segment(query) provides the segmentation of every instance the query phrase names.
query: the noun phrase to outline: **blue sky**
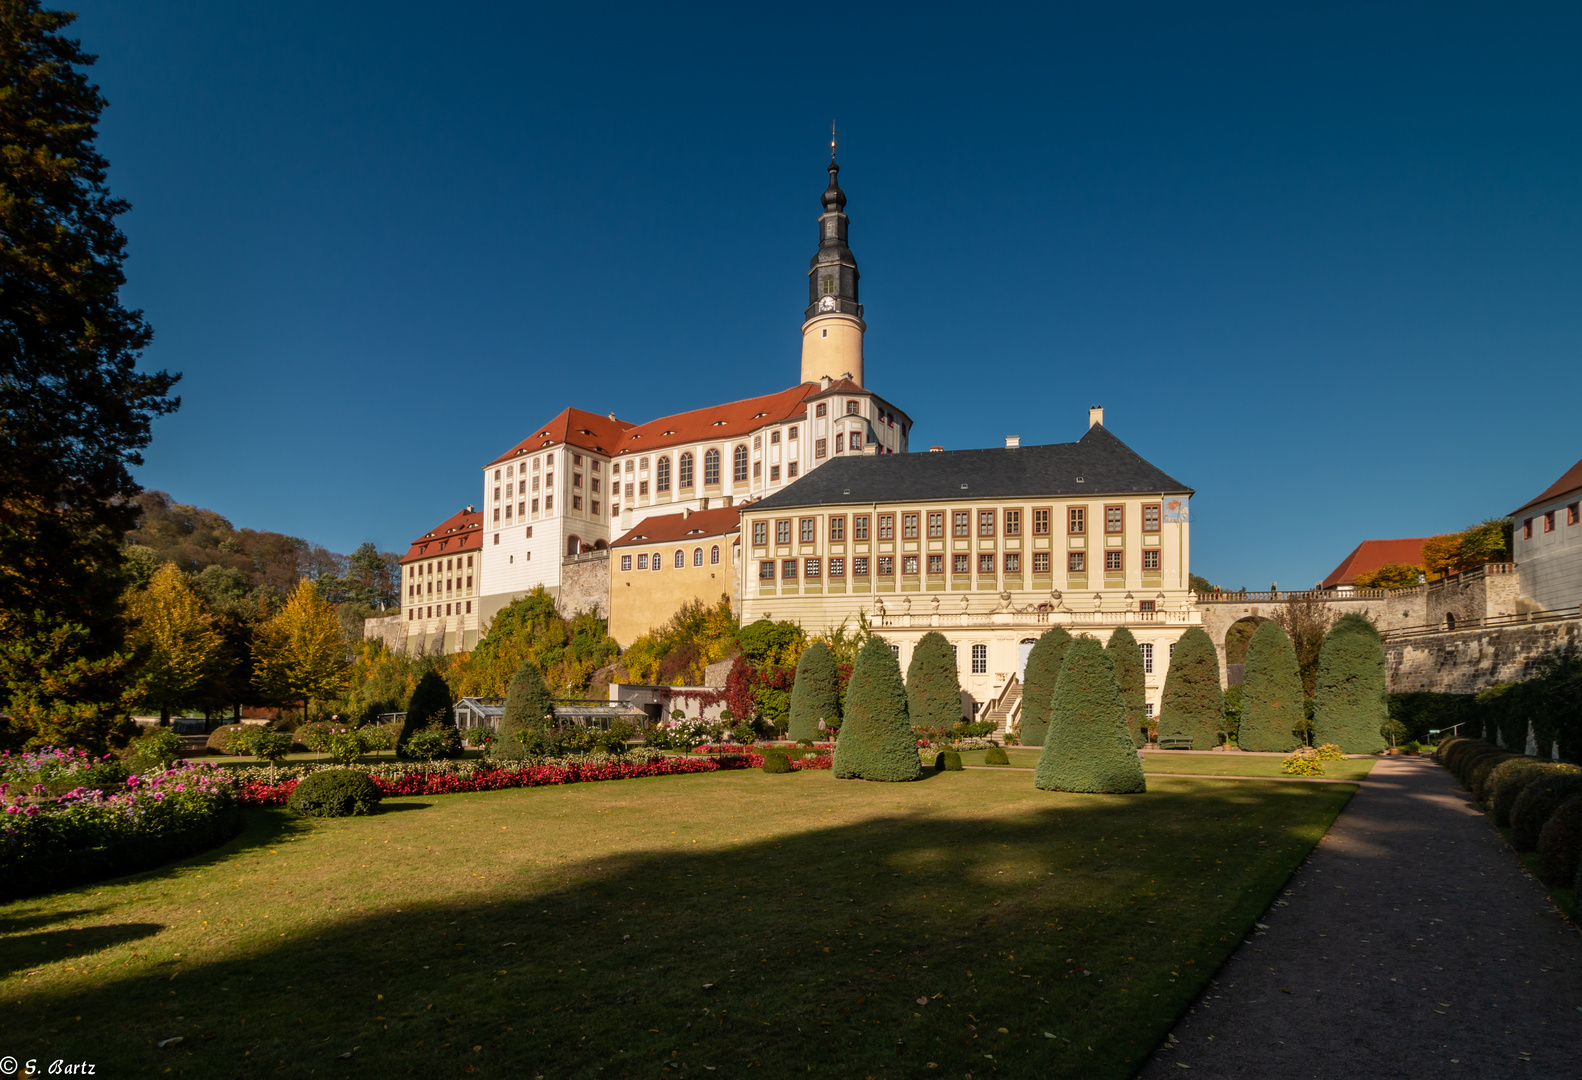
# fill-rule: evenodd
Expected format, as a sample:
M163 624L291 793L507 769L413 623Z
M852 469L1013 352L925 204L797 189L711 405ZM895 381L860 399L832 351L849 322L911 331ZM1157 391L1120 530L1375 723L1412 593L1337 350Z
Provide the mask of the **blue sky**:
M1361 539L1448 531L1516 507L1582 457L1574 419L1582 383L1582 267L1581 10L1572 5L1342 4L876 5L473 5L83 0L78 26L110 105L101 130L116 192L131 200L128 302L143 307L157 334L147 364L184 372L182 411L160 422L139 480L253 527L286 531L346 552L366 538L393 550L481 494L478 467L568 404L637 421L792 384L830 119L840 120L842 173L868 319L868 384L914 416L914 447L1074 440L1099 402L1114 433L1194 489L1193 568L1223 586L1303 588L1324 575Z

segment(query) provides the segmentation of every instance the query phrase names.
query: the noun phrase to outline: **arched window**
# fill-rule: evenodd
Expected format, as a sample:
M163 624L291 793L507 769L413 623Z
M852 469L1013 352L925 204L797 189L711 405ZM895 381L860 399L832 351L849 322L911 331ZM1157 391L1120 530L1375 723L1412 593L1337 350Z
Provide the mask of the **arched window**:
M733 455L733 482L746 482L748 475L748 447L744 444L740 444L735 449Z
M652 570L659 571L662 567L662 553L657 551L652 553Z
M683 489L693 487L693 455L689 451L680 455L678 466L678 486Z
M581 542L579 537L574 534L567 538L566 555L571 556L580 554Z
M693 555L693 566L703 566L703 551L701 547L694 549Z
M679 569L685 567L685 554L684 549L677 549L674 553L674 566Z
M720 481L720 469L721 457L719 449L709 449L704 456L704 485L718 485Z
M656 492L670 492L671 480L671 464L668 455L658 458L656 466Z
M720 561L720 549L718 545L711 546L710 560L711 564L717 565Z

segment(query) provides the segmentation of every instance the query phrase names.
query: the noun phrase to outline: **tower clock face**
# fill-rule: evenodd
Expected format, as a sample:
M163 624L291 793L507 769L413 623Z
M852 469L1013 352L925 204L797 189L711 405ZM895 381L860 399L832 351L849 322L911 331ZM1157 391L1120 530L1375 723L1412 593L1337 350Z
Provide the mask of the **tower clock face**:
M826 312L835 310L837 302L833 296L825 296L820 300L819 309Z

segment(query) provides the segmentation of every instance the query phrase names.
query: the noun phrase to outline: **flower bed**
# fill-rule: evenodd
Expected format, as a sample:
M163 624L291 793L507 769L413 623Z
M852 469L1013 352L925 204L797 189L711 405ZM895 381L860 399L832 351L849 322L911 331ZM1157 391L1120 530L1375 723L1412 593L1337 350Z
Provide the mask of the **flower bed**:
M124 789L110 791L80 787L53 799L14 794L0 815L0 898L8 899L48 891L91 880L143 870L223 842L235 833L239 825L231 781L220 771L204 765L185 763L168 771L128 777Z
M758 743L747 745L736 743L724 743L722 744L704 744L694 747L692 752L698 754L717 754L754 753L769 749L786 751L807 750L808 748L786 743ZM815 743L811 749L817 751L831 751L835 744L828 742Z

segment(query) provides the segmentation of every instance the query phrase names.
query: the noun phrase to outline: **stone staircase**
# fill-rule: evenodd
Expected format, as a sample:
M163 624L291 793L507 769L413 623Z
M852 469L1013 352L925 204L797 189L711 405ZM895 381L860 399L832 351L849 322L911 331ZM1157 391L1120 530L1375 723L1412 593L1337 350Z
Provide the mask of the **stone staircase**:
M999 696L982 715L982 719L996 725L991 737L1004 741L1009 726L1019 715L1022 692L1022 685L1019 679L1013 674Z

